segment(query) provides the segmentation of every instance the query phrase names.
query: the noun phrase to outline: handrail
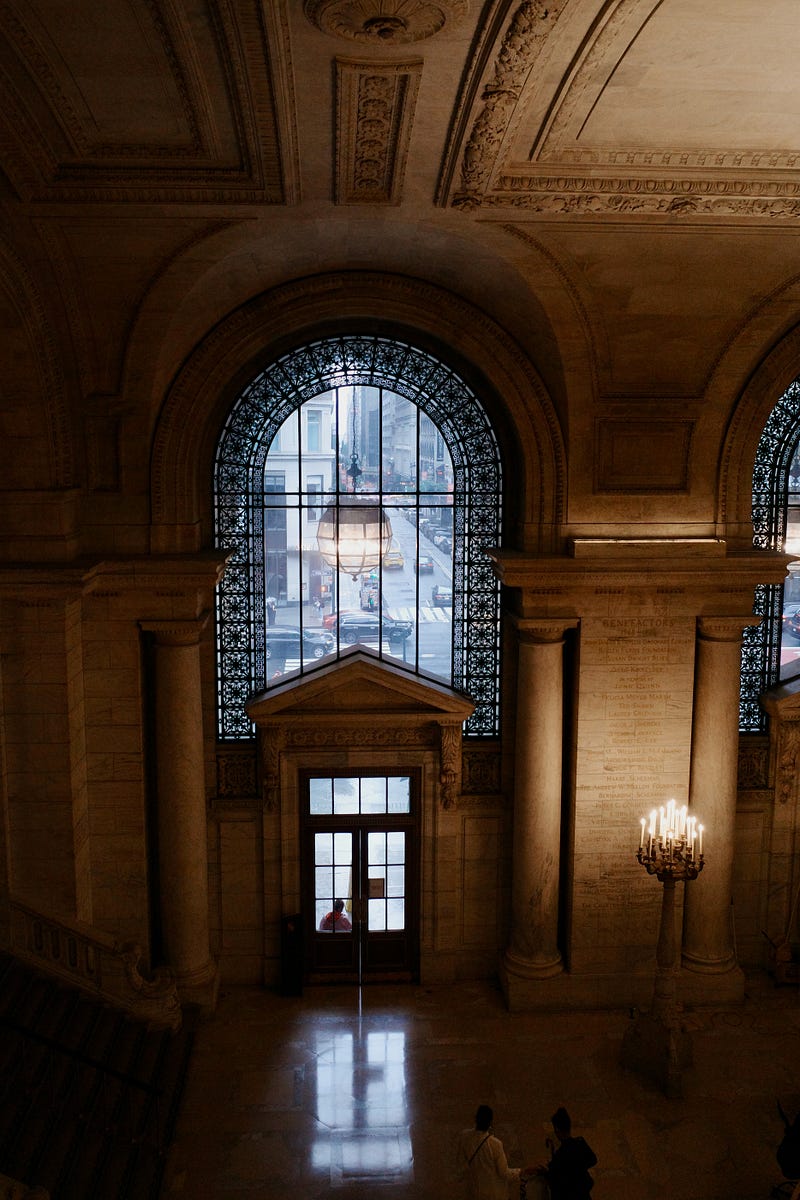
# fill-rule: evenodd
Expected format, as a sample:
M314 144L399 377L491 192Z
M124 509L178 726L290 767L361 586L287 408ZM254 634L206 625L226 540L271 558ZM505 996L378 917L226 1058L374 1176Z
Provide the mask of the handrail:
M0 935L10 952L24 961L57 976L156 1027L165 1027L175 1031L181 1027L182 1015L174 976L167 967L157 968L149 979L141 970L142 950L136 942L118 942L112 937L82 922L44 915L16 898L9 896L0 906L6 909L7 918L0 925Z
M115 1069L56 1040L29 1028L5 1016L0 1015L0 1026L10 1029L59 1053L114 1078L123 1083L140 1089L145 1092L158 1097L164 1095L164 1089L137 1079L133 1076Z

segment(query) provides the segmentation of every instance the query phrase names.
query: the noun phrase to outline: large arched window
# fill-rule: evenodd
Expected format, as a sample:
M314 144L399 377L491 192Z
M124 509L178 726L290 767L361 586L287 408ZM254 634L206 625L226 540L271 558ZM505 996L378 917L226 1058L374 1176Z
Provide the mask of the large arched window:
M499 588L486 550L500 545L501 473L496 438L476 394L449 368L426 352L395 340L373 336L342 336L318 341L282 356L245 387L234 404L218 443L215 473L215 520L218 545L232 552L217 599L218 733L223 740L253 736L244 705L254 695L288 678L304 674L361 645L408 670L443 681L467 693L476 706L464 732L474 736L494 736L499 730ZM392 526L374 563L347 561L341 547L328 557L320 523L339 532L351 507L371 508Z
M800 380L794 380L772 410L759 442L753 477L753 509L754 546L798 554L798 561L790 564L788 580L782 585L760 585L756 590L754 611L762 616L761 625L745 629L742 657L740 728L742 732L761 732L766 726L766 716L759 704L759 695L769 686L800 673Z

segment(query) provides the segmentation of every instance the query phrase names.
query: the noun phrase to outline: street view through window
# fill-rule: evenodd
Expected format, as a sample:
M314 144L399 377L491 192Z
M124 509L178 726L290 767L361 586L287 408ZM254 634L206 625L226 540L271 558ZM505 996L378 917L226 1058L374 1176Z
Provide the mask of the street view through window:
M453 466L444 438L429 417L412 401L377 386L338 386L304 402L282 423L268 450L264 472L265 650L268 686L352 647L366 646L417 671L450 682L452 665ZM370 570L353 569L341 556L324 557L319 538L320 519L334 507L334 519L358 495L383 515L384 541Z
M796 675L800 669L800 455L796 451L789 470L786 521L785 552L798 555L798 560L789 564L789 570L784 584L780 665L780 678L786 678Z

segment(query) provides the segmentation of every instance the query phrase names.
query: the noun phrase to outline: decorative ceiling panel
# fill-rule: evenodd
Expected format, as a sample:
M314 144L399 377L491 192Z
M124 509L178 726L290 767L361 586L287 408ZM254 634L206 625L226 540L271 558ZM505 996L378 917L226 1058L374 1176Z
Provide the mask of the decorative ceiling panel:
M223 200L281 202L293 191L294 152L289 79L271 74L272 57L286 38L284 0L262 6L255 0L202 0L194 9L160 0L116 0L98 5L97 0L8 0L0 9L0 137L13 186L27 199Z
M773 219L800 219L800 136L796 117L800 109L800 79L794 67L800 52L800 25L794 0L765 0L760 6L725 0L699 5L693 0L601 0L593 5L571 6L562 0L528 0L510 5L507 0L492 5L465 79L440 185L439 200L462 208L517 209L539 214Z
M415 105L422 68L422 61L379 63L336 59L336 100L337 106L335 199L340 204L399 203Z
M309 20L324 32L346 39L364 43L397 44L424 40L440 32L448 22L452 24L469 11L469 0L305 0L305 10Z

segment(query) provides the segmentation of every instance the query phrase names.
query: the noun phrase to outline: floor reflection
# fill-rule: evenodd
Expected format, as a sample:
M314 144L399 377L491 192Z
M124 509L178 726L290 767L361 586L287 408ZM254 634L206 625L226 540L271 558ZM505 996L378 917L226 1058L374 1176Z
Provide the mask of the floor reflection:
M313 1105L318 1122L318 1131L311 1148L312 1160L316 1170L330 1169L332 1186L374 1182L410 1181L413 1177L413 1161L406 1096L406 1036L404 1030L364 1030L363 1018L359 1015L356 1030L342 1030L332 1034L320 1030L314 1038L315 1064L308 1081L314 1093Z
M646 1081L620 1068L619 1049L629 1018L626 1011L509 1013L495 984L472 983L440 987L392 986L308 988L303 997L284 998L257 988L224 991L215 1015L200 1026L160 1200L432 1200L461 1195L454 1154L461 1131L472 1122L478 1102L494 1107L496 1131L513 1166L539 1162L544 1156L545 1120L563 1102L599 1157L594 1194L603 1200L711 1200L762 1200L779 1180L775 1153L782 1129L774 1105L778 1095L787 1113L800 1111L800 1004L796 989L778 989L772 980L749 977L746 1005L736 1012L694 1011L691 1016L695 1066L687 1071L684 1098L677 1106ZM680 1153L658 1153L666 1129Z

